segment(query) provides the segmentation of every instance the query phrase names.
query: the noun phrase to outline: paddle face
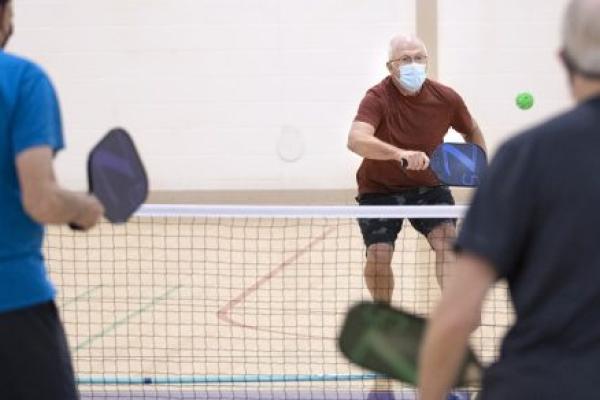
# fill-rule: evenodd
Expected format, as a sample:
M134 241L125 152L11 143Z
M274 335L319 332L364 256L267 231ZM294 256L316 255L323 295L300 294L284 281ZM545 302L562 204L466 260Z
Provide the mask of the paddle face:
M485 153L482 148L474 144L468 143L444 143L436 148L430 159L430 164L431 168L441 182L446 185L453 186L460 186L469 187L478 186L482 175L487 167L487 158Z
M349 360L360 366L376 372L382 373L403 382L416 386L417 380L419 350L424 334L426 323L425 319L402 311L383 304L365 302L352 307L348 313L339 340L339 345L342 352ZM461 387L477 385L481 380L482 366L470 348L456 386Z
M122 223L127 221L131 216L146 200L148 193L148 182L147 175L140 157L130 136L124 129L117 128L110 131L94 148L91 152L88 159L88 180L90 192L96 196L105 208L105 216L111 223Z

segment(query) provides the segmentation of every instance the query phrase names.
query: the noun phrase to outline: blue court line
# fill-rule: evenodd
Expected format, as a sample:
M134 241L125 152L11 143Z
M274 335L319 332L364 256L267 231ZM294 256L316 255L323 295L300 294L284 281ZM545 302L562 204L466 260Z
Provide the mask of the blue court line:
M157 303L166 299L175 291L179 290L184 285L179 285L171 288L162 294L151 299L152 300L139 308L126 314L123 318L116 320L101 331L78 344L72 351L76 352L87 347L92 343L118 327L128 322L132 318L141 314L151 308Z
M361 381L385 378L383 374L368 373L366 374L339 374L287 375L204 375L182 376L160 376L156 377L128 376L81 376L77 378L77 383L83 385L149 385L192 384L215 384L238 383L269 383L292 382L321 382L344 381Z

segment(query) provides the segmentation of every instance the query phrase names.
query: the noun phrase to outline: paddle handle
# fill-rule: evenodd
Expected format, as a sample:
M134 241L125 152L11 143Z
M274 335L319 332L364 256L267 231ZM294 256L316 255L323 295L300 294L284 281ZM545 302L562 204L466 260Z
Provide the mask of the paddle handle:
M80 226L74 223L69 223L69 228L74 231L83 231L84 229Z
M69 228L73 231L84 231L83 227L73 222L72 222L68 224ZM90 190L87 192L90 194L94 193Z

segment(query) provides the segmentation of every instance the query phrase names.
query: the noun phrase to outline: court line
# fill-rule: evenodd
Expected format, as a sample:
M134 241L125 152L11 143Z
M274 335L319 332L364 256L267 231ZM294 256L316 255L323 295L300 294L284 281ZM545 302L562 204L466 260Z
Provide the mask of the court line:
M245 301L251 295L257 291L262 286L271 280L276 276L283 272L285 268L291 265L303 255L309 251L320 242L321 242L330 234L334 232L336 228L332 227L314 239L306 246L296 251L294 255L285 260L275 268L265 275L259 277L257 281L242 291L242 293L232 299L224 306L217 311L217 318L234 326L266 332L281 334L285 336L289 336L301 338L307 338L322 339L323 337L308 335L304 335L292 334L287 332L260 327L259 325L250 325L246 323L235 320L231 315L232 310L237 306Z
M171 385L204 384L249 383L271 383L294 382L328 382L369 381L383 378L385 375L377 373L364 373L362 374L306 374L242 375L199 375L149 376L81 376L77 378L77 383L81 385Z
M62 304L62 308L64 309L69 305L78 301L84 298L89 299L91 298L91 294L102 287L104 285L97 285L92 287L78 295L69 299L69 300Z
M351 390L337 390L333 389L313 390L309 388L296 390L270 389L262 389L250 389L240 390L228 389L216 390L168 391L149 390L145 391L138 389L125 392L107 391L81 392L81 400L165 400L175 399L184 400L289 400L304 400L308 399L319 400L364 400L370 391L366 388ZM394 398L398 400L417 400L416 389L402 388L404 389L394 391ZM466 394L473 391L457 391Z
M162 294L151 299L152 300L139 308L126 314L124 317L114 321L100 332L87 338L87 339L77 345L73 350L74 353L89 346L98 339L122 325L126 324L132 318L139 315L148 310L161 301L166 300L174 292L182 288L183 284L178 286L172 287Z

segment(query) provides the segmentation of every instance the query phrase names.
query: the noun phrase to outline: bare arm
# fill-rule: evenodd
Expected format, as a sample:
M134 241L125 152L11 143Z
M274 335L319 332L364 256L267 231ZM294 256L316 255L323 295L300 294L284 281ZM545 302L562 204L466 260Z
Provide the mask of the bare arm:
M487 148L483 134L476 120L473 118L473 132L470 134L461 134L465 140L467 142L475 144L479 146L487 153Z
M439 400L445 398L457 376L459 367L464 358L470 333L476 328L480 319L482 304L486 294L496 279L496 274L494 268L485 260L470 253L460 256L454 269L454 273L448 286L443 293L442 298L431 319L427 330L420 356L419 389L421 395L420 400Z
M103 208L95 197L87 195L81 195L61 189L56 181L53 168L53 151L48 147L36 147L24 151L17 156L16 161L17 170L25 211L36 221L43 224L60 224L75 223L84 229L88 229L95 225L104 212Z
M375 128L370 124L356 121L352 124L348 139L348 148L353 152L366 159L379 160L392 160L400 162L405 159L408 162L407 169L412 170L425 170L429 165L429 159L424 152L410 151L398 148L375 137Z

